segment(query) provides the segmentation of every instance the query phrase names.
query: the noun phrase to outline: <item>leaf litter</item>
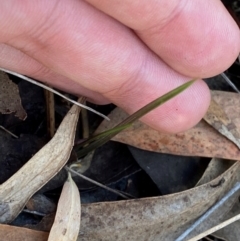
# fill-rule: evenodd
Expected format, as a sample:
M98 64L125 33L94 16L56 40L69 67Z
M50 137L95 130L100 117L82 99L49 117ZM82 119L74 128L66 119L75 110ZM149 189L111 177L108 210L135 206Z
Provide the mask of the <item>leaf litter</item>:
M77 187L72 178L70 173L68 171L68 178L63 187L61 195L59 200L56 214L54 222L49 234L48 241L56 241L54 240L63 241L76 241L79 233L80 227L81 205L80 199L80 195Z
M197 217L205 211L229 190L238 179L239 164L235 163L232 167L214 180L208 183L192 189L183 192L161 197L132 200L109 203L87 204L82 206L82 226L78 240L99 240L100 237L104 240L136 240L171 240L183 231L186 225L189 226L193 219ZM179 227L179 224L184 225Z
M164 196L115 202L107 202L87 204L83 204L81 208L82 212L81 229L77 240L86 241L105 240L103 241L122 240L138 240L142 241L149 240L153 241L174 240L199 216L209 209L213 204L227 193L239 179L238 174L240 170L240 165L237 161L235 164L217 178L207 183L195 188L182 192ZM36 231L32 231L32 235L36 235ZM215 222L218 223L219 219L215 219ZM224 210L220 210L222 215ZM224 179L224 182L220 181ZM11 241L15 241L13 238ZM197 232L192 234L197 234Z
M202 214L227 192L235 183L238 178L240 165L238 162L217 178L208 183L192 189L178 193L165 196L133 200L82 205L81 240L85 241L90 240L98 240L102 239L106 241L115 240L168 240L173 240L179 236L191 223L196 218Z
M23 208L31 196L55 175L58 173L68 160L74 143L75 134L80 108L74 104L63 120L56 133L52 139L38 152L16 173L0 186L0 223L8 223L15 219L16 217Z

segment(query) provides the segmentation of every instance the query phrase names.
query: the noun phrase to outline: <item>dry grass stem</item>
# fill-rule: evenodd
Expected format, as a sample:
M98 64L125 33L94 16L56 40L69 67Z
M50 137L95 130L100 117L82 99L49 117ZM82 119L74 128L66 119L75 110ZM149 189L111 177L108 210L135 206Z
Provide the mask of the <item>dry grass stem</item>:
M20 138L14 134L13 133L2 126L0 124L0 128L12 136L17 139L18 138Z
M229 79L231 78L227 78L229 77L224 73L221 73L221 75L224 79L233 89L234 90L238 93L240 93L240 92L233 82Z
M21 168L5 182L0 185L0 223L8 223L15 219L16 217L23 208L31 196L61 170L68 160L74 143L76 129L80 108L74 104L63 120L53 138L40 150Z
M93 109L89 107L79 103L76 101L70 99L59 92L41 83L30 78L15 72L2 68L0 68L0 70L4 71L5 72L13 75L25 80L29 82L45 89L52 92L53 93L63 98L72 103L90 111L102 117L107 120L111 120L108 117Z
M123 193L119 191L108 187L102 184L87 177L79 173L68 167L65 167L67 171L68 171L76 175L77 175L85 180L90 182L102 188L107 190L120 196L125 199L127 199L132 198L132 196L128 196L130 195L125 193L123 195Z
M197 241L204 237L213 233L237 221L240 220L240 214L237 215L221 223L206 231L198 235L193 238L192 238L187 241Z
M51 92L47 90L44 91L45 95L46 106L47 124L47 129L48 135L52 138L54 136L55 130L55 108L54 97L54 93Z

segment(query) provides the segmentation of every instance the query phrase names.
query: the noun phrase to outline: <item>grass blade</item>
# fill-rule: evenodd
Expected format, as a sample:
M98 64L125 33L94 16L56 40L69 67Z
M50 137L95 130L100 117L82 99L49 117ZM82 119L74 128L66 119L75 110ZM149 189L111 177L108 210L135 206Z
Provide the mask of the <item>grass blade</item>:
M119 133L125 128L121 129L121 127L123 127L126 125L131 124L136 120L137 120L154 109L158 107L182 92L194 83L196 79L193 79L167 93L153 101L148 104L127 118L115 127L109 130L110 131L106 134L101 133L100 135L103 134L101 138L99 138L95 141L90 144L77 152L78 159L79 158L80 158L87 154L89 152L99 147L104 144L108 141L113 137ZM87 139L84 144L89 143Z
M128 124L120 125L122 126L117 126L115 127L98 134L96 134L80 143L75 146L79 149L89 144L94 141L96 141L96 140L104 137L110 135L117 133L117 134L121 131L122 131L127 128L131 126L133 124L129 123Z

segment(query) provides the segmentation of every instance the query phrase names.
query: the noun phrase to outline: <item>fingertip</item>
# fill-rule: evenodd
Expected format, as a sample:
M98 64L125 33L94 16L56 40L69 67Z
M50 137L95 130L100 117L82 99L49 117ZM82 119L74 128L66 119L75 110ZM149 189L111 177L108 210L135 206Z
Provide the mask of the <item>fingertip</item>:
M197 80L194 84L180 94L150 113L143 117L141 120L142 121L153 128L159 131L167 133L177 133L185 131L191 128L197 124L202 118L207 111L211 100L211 97L209 89L205 82L202 80Z
M181 14L181 16L176 18L176 21L171 22L159 35L155 36L155 40L147 37L150 45L154 51L158 53L161 58L173 68L180 73L187 76L201 76L201 78L205 78L214 76L228 69L236 59L240 51L240 33L239 28L235 22L221 2L217 0L207 2L202 1L202 2L189 1L186 7ZM161 45L156 45L157 37L161 39ZM203 14L197 14L197 12L201 12Z

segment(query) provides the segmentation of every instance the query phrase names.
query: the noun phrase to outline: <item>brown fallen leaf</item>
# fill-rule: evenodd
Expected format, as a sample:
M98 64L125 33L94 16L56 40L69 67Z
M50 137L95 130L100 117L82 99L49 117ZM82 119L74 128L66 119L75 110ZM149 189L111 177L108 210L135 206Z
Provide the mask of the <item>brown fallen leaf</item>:
M7 74L2 71L0 71L0 113L5 114L15 113L15 116L22 120L26 119L27 115L21 104L21 99L19 95L19 93L18 86L10 80Z
M110 241L114 240L117 241L134 240L145 241L163 241L167 240L171 241L176 239L193 221L208 209L218 200L228 192L240 178L238 174L240 170L240 163L236 162L233 166L217 178L208 183L183 192L159 197L147 198L132 200L113 202L107 202L82 205L82 214L81 227L79 241L95 241L99 240ZM224 210L219 210L221 215ZM216 218L215 222L218 223L218 218ZM216 216L222 216L217 213ZM215 223L208 223L211 225Z
M68 178L63 187L61 195L59 200L56 214L54 222L49 235L48 241L56 241L54 240L63 241L76 241L79 233L80 227L80 219L81 211L80 196L78 188L72 178L70 173L68 173Z
M134 125L115 136L112 140L128 144L142 149L156 152L190 156L213 157L235 160L240 160L240 151L237 146L217 131L203 120L194 127L188 131L176 134L165 134L157 131L138 121L133 124ZM228 117L237 128L238 132L240 128L240 101L239 94L217 91L213 91L212 95L217 104L221 106ZM109 116L111 118L111 122L103 121L97 131L98 133L109 128L113 127L127 117L128 115L117 107Z
M48 233L47 232L37 231L25 228L12 226L1 224L0 225L0 241L47 241L48 235Z
M39 151L16 173L4 183L0 185L0 223L8 223L15 219L16 217L23 208L31 196L55 175L60 171L67 161L70 155L74 143L75 133L77 123L80 110L79 106L73 105L63 120L53 138Z
M117 241L136 240L143 241L171 241L176 239L182 232L186 230L193 221L207 210L218 200L222 197L235 185L236 181L240 181L240 163L238 161L220 176L208 183L186 191L165 196L114 202L107 202L87 204L82 205L81 229L77 241L100 241L98 240L110 241L114 240ZM216 218L215 222L218 223L220 219ZM224 210L217 210L223 214ZM191 234L195 236L199 232ZM48 230L44 224L45 231Z
M237 128L235 124L232 120L228 118L227 114L224 112L223 108L212 99L211 103L205 116L204 115L204 120L214 128L220 133L227 138L237 145L238 148L240 148L240 135ZM214 99L214 94L213 97Z

